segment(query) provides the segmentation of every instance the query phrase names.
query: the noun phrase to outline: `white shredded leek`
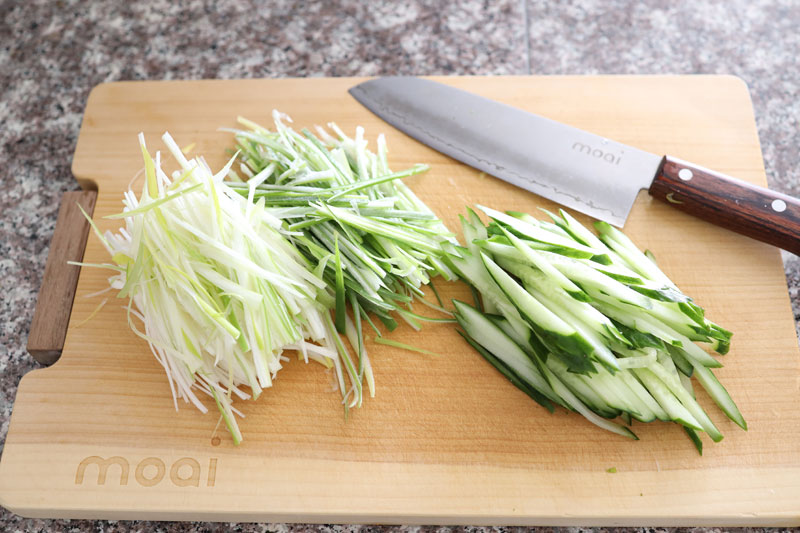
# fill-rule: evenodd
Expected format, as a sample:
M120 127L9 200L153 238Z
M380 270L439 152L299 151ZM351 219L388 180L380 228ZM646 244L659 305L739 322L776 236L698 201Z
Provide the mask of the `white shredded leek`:
M281 222L264 211L264 200L240 195L221 179L229 172L233 159L215 175L201 158L188 159L167 132L162 139L181 168L170 176L161 167L161 155L151 156L140 136L146 178L139 196L130 190L124 194L124 212L107 218L123 218L125 226L118 231L99 235L115 264L104 265L120 271L108 281L120 291L119 296L128 298L129 323L136 334L146 340L159 363L163 366L175 398L196 405L202 412L207 409L198 396L208 395L214 400L236 444L243 440L231 399L251 396L240 389L248 386L255 398L270 385L285 361L284 350L297 350L305 360L315 360L328 367L342 368L335 362L338 356L326 324L332 299L323 280L314 273L309 263L279 230Z

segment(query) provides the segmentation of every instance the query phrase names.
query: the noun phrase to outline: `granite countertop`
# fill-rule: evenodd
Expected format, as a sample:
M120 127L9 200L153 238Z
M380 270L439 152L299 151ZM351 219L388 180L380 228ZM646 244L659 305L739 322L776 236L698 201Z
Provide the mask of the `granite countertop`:
M17 385L22 375L37 366L24 349L62 192L78 188L69 170L88 92L98 83L121 80L413 74L611 74L711 73L739 75L750 86L770 187L800 197L799 159L800 71L795 64L800 53L800 3L793 0L575 0L557 3L550 0L449 1L441 0L298 2L291 0L264 2L152 1L148 2L41 0L0 0L0 162L0 365L2 383L0 445L4 442ZM140 531L252 530L299 531L434 530L430 528L365 528L270 524L250 525L23 519L2 509L1 530ZM800 263L795 255L783 254L795 318L800 310ZM436 528L444 531L507 528Z

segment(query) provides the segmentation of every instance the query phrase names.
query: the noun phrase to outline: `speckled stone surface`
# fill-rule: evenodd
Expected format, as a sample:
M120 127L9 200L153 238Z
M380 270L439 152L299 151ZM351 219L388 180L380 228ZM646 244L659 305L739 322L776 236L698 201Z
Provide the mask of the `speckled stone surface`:
M23 374L37 366L24 350L61 193L78 187L69 170L87 94L100 82L139 79L225 78L407 74L466 74L727 73L741 76L751 89L769 182L773 189L800 196L800 129L800 70L795 65L800 52L800 3L794 0L682 0L660 1L610 0L390 1L309 2L285 0L267 2L131 1L0 1L0 296L0 446L4 441L18 381ZM437 528L133 522L42 520L23 519L4 510L0 515L2 531L207 531L354 532L381 531L426 532L508 532L518 528ZM795 255L783 254L796 318L800 309L800 261ZM621 531L614 529L562 528L569 531Z

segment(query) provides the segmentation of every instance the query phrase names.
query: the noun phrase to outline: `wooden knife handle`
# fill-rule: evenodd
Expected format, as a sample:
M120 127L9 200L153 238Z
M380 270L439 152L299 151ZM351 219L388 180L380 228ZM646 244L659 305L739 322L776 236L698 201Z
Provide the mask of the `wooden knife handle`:
M692 164L667 155L663 161L658 173L649 190L652 196L688 213L725 228L800 255L800 200Z
M97 195L96 191L65 192L62 198L54 233L51 242L42 282L27 342L27 350L36 361L42 364L49 365L57 361L63 349L68 324L77 286L80 267L67 264L67 261L82 261L90 226L78 207L79 203L90 216L93 212Z

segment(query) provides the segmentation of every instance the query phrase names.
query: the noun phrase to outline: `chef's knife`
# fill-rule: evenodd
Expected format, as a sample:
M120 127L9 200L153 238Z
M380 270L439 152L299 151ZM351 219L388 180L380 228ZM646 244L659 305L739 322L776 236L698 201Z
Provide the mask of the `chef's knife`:
M651 195L679 209L731 230L800 254L800 200L750 184L672 157L652 154L504 104L430 80L410 77L384 77L364 82L348 90L354 98L390 124L426 145L480 170L563 205L622 228L640 189L648 189Z

